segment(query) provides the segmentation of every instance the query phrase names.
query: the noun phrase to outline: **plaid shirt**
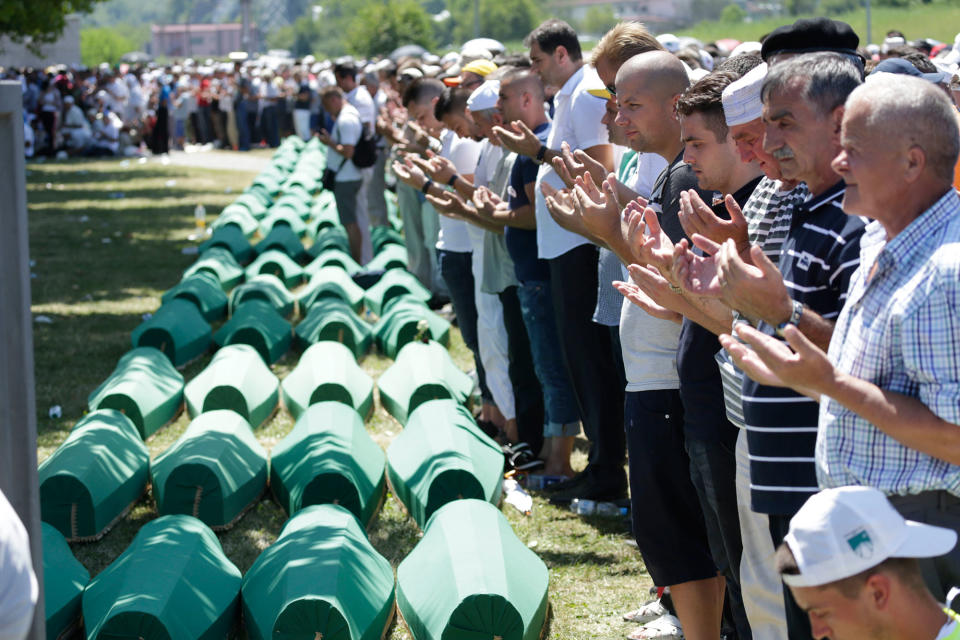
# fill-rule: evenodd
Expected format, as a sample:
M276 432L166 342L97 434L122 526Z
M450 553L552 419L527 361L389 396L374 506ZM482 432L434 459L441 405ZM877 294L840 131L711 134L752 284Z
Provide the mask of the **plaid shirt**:
M885 389L917 398L941 419L960 426L960 198L952 188L930 208L889 241L879 222L870 223L862 240L860 268L852 278L847 301L838 319L830 345L829 357L839 370ZM908 448L879 430L866 420L825 396L821 402L816 454L818 480L821 488L861 484L878 488L889 495L903 495L942 489L960 497L960 467ZM875 268L872 278L865 276Z

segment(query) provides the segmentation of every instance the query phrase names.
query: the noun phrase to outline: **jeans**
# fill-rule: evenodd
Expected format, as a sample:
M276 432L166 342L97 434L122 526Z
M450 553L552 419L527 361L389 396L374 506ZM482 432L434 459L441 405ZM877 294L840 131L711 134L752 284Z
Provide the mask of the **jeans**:
M596 304L598 275L598 248L592 245L582 245L548 261L550 272L554 311L559 338L559 344L572 386L585 432L591 443L589 464L595 478L623 482L626 449L624 431L622 371L618 372L609 328L595 324L592 319Z
M251 143L251 133L248 118L248 106L246 100L240 99L236 103L235 114L236 112L236 121L238 133L238 150L243 151L249 151Z
M473 352L482 398L488 401L493 400L486 385L485 376L478 348L477 329L477 311L474 295L474 284L470 252L453 252L437 249L437 256L441 275L447 286L464 343Z
M529 281L520 285L517 289L523 320L527 330L533 362L543 393L545 410L544 437L574 436L579 433L579 417L570 382L557 346L559 341L553 314L550 286L548 282Z
M272 148L277 148L280 143L278 114L276 104L271 103L267 103L264 107L261 113L261 127L268 146Z

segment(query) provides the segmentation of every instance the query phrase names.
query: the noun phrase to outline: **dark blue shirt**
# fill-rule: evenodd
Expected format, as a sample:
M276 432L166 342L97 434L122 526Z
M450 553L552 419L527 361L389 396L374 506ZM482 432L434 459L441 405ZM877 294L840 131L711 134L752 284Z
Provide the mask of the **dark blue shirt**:
M538 250L535 229L523 229L507 226L504 233L506 247L514 263L516 277L522 283L549 280L549 269L545 260L538 258ZM534 159L528 156L518 155L511 172L509 183L509 208L513 210L528 205L533 206L526 194L525 185L536 182L539 166ZM550 122L544 122L533 131L544 145L550 130Z
M819 408L817 402L790 389L766 386L744 377L742 398L750 462L752 509L762 513L789 515L795 513L810 495L818 491L814 460ZM846 299L849 280L859 264L859 247L865 224L861 218L845 214L841 208L844 184L840 182L825 192L797 206L792 217L790 229L782 247L779 265L789 296L826 319L836 318ZM768 335L775 335L775 328L762 322L758 328Z

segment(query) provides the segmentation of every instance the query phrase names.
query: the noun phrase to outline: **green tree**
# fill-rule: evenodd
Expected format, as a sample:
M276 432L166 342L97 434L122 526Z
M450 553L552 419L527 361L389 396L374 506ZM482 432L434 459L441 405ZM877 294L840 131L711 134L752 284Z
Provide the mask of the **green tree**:
M736 4L729 4L721 11L720 20L725 23L738 24L743 22L747 16L746 12L743 8Z
M387 0L387 2L369 4L358 12L348 27L346 45L348 50L355 54L363 56L388 54L397 47L408 44L417 44L429 49L434 46L432 21L429 16L416 0Z
M6 36L15 42L25 42L32 50L37 51L42 44L54 42L58 39L64 29L66 16L72 13L89 13L96 3L105 0L3 0L0 4L0 35Z
M120 62L121 55L139 49L141 44L123 34L125 30L112 27L94 27L82 29L80 35L81 58L84 65L93 68L103 62L113 65Z
M464 42L474 37L474 1L479 1L479 32L481 36L488 37L503 41L523 39L541 21L541 13L535 0L450 0L449 7L455 23L454 32L454 41Z
M617 19L610 5L604 5L602 6L592 6L587 11L579 26L579 31L583 34L598 36L602 35L617 23Z

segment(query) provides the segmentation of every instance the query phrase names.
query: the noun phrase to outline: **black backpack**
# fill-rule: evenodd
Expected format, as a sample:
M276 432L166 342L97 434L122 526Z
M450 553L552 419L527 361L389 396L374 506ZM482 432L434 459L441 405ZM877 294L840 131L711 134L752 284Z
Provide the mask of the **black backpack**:
M360 139L355 146L352 161L355 166L360 169L374 166L377 161L378 155L378 150L377 146L380 139L379 135L375 133L368 133L365 127Z

